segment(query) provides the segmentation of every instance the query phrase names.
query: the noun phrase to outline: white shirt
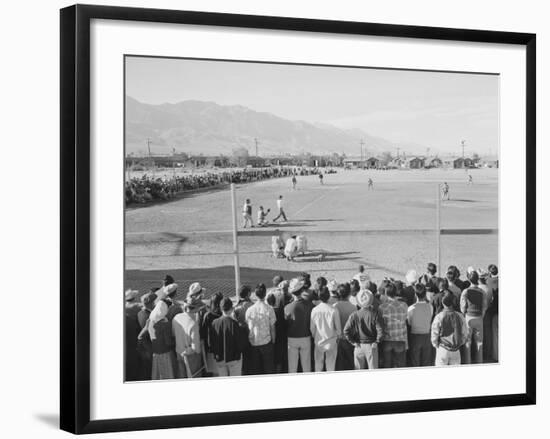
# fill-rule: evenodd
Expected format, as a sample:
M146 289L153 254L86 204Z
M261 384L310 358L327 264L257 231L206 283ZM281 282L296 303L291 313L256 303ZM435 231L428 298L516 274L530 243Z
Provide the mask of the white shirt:
M336 345L337 338L342 332L340 319L338 310L332 306L326 303L320 303L311 311L310 329L315 343L319 348L328 350Z
M273 308L266 304L265 301L259 300L246 310L245 320L249 329L249 339L252 346L261 346L271 342L271 332L270 328L275 325L276 317Z
M277 205L278 209L281 209L282 207L282 201L283 201L282 199L278 199L277 201Z
M291 238L289 238L286 242L284 252L288 254L293 254L297 249L297 242L295 239Z

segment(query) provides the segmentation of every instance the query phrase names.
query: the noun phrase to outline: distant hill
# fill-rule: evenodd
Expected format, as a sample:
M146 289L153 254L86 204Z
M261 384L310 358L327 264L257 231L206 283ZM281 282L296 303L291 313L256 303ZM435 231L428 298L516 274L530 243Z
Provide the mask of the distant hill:
M307 152L314 153L343 153L356 156L360 154L359 140L363 138L368 155L394 150L395 145L387 140L369 135L359 129L347 130L322 123L314 124L302 121L291 121L266 112L257 112L241 105L225 106L210 102L188 100L175 104L166 104L154 105L142 103L130 97L126 97L126 152L146 152L146 139L151 138L151 150L153 154L170 153L174 147L178 152L229 155L234 148L244 147L254 154L254 138L258 138L260 155Z

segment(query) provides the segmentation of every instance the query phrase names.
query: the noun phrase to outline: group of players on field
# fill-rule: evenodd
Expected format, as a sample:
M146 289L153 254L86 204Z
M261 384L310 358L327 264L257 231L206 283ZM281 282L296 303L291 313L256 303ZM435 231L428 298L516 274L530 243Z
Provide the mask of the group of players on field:
M254 227L251 199L246 198L242 211L243 221L243 228L247 228L247 226ZM270 224L267 219L267 215L270 213L271 209L264 209L263 206L259 206L257 213L257 218L256 225L259 227L264 227ZM286 222L289 221L283 208L283 196L280 194L276 202L277 203L278 215L271 221L274 223L281 218ZM448 183L444 182L442 186L442 196L443 200L450 200L450 188ZM374 181L369 176L367 183L367 190L374 190ZM292 181L292 189L296 191L297 185L297 181L296 174L293 174L291 181ZM319 173L318 177L321 185L324 185L324 179L323 174ZM469 174L467 184L472 186L473 182L472 175Z

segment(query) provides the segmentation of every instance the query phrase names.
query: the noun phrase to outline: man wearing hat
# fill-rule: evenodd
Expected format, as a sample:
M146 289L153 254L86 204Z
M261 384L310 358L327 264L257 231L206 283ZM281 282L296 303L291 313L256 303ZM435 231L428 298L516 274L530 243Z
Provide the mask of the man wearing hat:
M151 339L148 331L145 331L140 337L138 336L137 348L141 361L140 380L150 380L152 375L152 348ZM155 305L156 296L155 292L159 288L152 288L150 292L145 294L141 298L142 307L137 316L139 326L142 331L145 328L150 315Z
M134 381L139 379L139 363L140 361L137 350L137 339L139 332L139 327L137 317L137 315L141 307L137 299L140 291L134 290L127 290L125 293L125 355L125 379L128 381Z
M333 305L338 312L342 329L344 328L351 314L357 310L357 306L350 303L349 298L351 290L349 283L345 283L338 285L337 292L338 302ZM343 337L338 340L338 350L336 362L336 370L354 370L354 346L348 342L346 338Z
M193 291L195 295L189 294L185 301L184 308L184 312L176 315L172 321L172 332L175 339L175 352L176 350L178 378L194 378L199 377L204 369L203 352L202 344L200 338L200 320L199 311L204 308L204 304L200 299L200 295L196 294L199 290L194 283L190 289L190 293Z
M374 369L378 368L378 346L382 339L384 331L383 319L379 312L373 308L374 296L368 289L363 289L357 295L357 299L360 309L351 314L344 328L344 334L349 343L354 344L354 365L355 369Z
M284 313L284 307L293 300L288 291L289 282L284 280L282 276L276 275L273 280L274 287L268 290L266 301L273 309L276 317L275 330L274 359L275 373L286 373L288 370L288 359L287 355L288 345L286 323Z
M294 301L285 306L284 312L287 323L288 349L288 367L289 373L297 373L298 361L299 359L303 372L311 372L311 338L310 321L313 305L310 301L303 298L302 293L305 288L305 281L301 278L293 278L289 284L289 291L294 297Z

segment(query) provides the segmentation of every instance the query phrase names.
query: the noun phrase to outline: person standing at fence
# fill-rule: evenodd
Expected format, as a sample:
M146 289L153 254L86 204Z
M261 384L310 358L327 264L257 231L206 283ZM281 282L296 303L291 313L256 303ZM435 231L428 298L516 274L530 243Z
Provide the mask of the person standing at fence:
M471 270L468 274L468 279L471 284L468 288L463 291L460 300L460 308L465 317L469 330L469 335L463 350L464 353L463 364L476 363L483 363L483 318L487 308L487 298L485 292L478 287L479 277L477 271Z
M365 289L358 293L357 298L360 309L351 314L344 328L344 335L348 342L354 346L354 369L377 369L379 365L379 358L378 347L384 334L383 319L378 310L373 307L374 296L369 290Z
M288 292L289 281L283 280L282 276L275 276L273 282L275 286L268 291L266 302L273 308L276 317L275 332L276 334L274 346L274 365L276 373L284 373L288 372L287 331L284 313L284 307L293 300Z
M233 313L234 317L241 327L246 331L248 331L248 327L246 321L246 313L247 309L253 305L253 303L250 297L251 295L251 288L247 285L242 285L239 290L238 295L239 299L237 303L234 308ZM244 349L243 353L242 370L242 375L248 375L250 368L250 345L248 344Z
M211 348L211 341L210 339L212 322L220 317L222 313L221 312L220 305L223 298L223 294L217 291L210 300L210 306L208 311L204 315L200 323L200 337L203 342L207 363L207 369L213 376L217 376L218 372L213 352Z
M256 303L247 309L245 318L249 331L251 366L250 374L268 374L273 373L274 367L274 358L273 345L276 337L275 328L276 318L274 310L266 302L266 288L264 284L258 284L255 290L255 294L257 299Z
M325 286L320 289L319 295L320 303L314 307L311 313L310 324L310 329L314 342L314 352L315 372L323 371L323 367L327 371L334 371L337 355L337 342L342 334L341 324L337 309L336 309L328 303L331 296L328 288Z
M336 293L338 300L333 306L339 312L340 324L344 329L351 314L357 310L357 307L349 302L350 292L350 284L346 283L338 285ZM341 337L338 341L338 350L336 362L336 370L354 370L354 346L345 337Z
M125 379L129 381L134 381L139 379L139 372L140 372L137 340L140 332L137 316L141 308L137 298L140 292L136 290L127 290L125 293L125 323L124 327L125 333L125 359Z
M210 330L210 347L215 360L219 376L238 376L242 374L242 354L244 349L248 343L246 339L247 335L232 316L233 308L233 304L230 298L226 297L222 299L220 306L222 315L213 321Z
M297 183L296 174L294 173L292 177L292 189L295 190L296 188Z
M150 380L152 376L152 345L150 336L148 331L146 331L138 339L137 343L141 366L140 375L140 380ZM137 316L139 326L142 331L146 326L155 303L156 295L154 292L159 288L154 288L151 292L144 294L141 298L142 307Z
M174 345L170 323L166 317L168 306L159 308L159 314L156 322L150 321L149 325L153 327L155 335L152 339L152 380L173 379L175 378L173 353Z
M278 219L282 217L285 222L287 222L287 219L286 214L283 207L283 196L281 195L278 196L277 202L278 214L273 220L273 222L276 222Z
M419 283L415 285L415 292L417 300L413 305L409 306L407 313L407 320L410 330L410 336L409 355L412 367L424 366L428 366L432 364L431 326L433 309L430 303L428 303L426 296L426 288L423 284Z
M498 269L496 265L492 264L488 266L489 275L487 282L487 287L491 292L492 300L487 312L488 316L488 322L490 325L491 348L489 351L489 358L493 361L498 361L498 321L499 307L498 303L499 285Z
M200 377L204 368L203 353L203 349L200 337L200 322L199 311L204 303L195 297L188 296L184 306L184 312L176 315L172 321L172 332L175 339L175 347L177 362L178 378L193 378Z
M469 331L464 316L459 312L455 311L454 307L455 303L452 293L448 292L442 299L443 311L436 315L432 323L431 330L431 340L432 344L436 350L435 366L458 365L461 363L461 359L460 348L466 343Z
M384 320L384 325L385 331L382 344L383 362L383 368L404 367L406 363L407 337L407 328L406 323L408 307L405 302L401 301L396 297L397 293L395 285L391 283L387 283L382 293L388 298L380 306L380 311Z
M252 217L252 205L250 199L246 199L244 204L242 213L243 217L243 228L246 228L249 223L250 227L254 228Z
M287 323L288 349L288 369L289 373L297 373L298 361L299 359L303 372L311 372L311 337L310 322L313 306L312 302L303 298L302 293L304 290L304 280L299 278L295 278L290 281L289 287L289 291L294 297L294 301L285 306L284 312Z

